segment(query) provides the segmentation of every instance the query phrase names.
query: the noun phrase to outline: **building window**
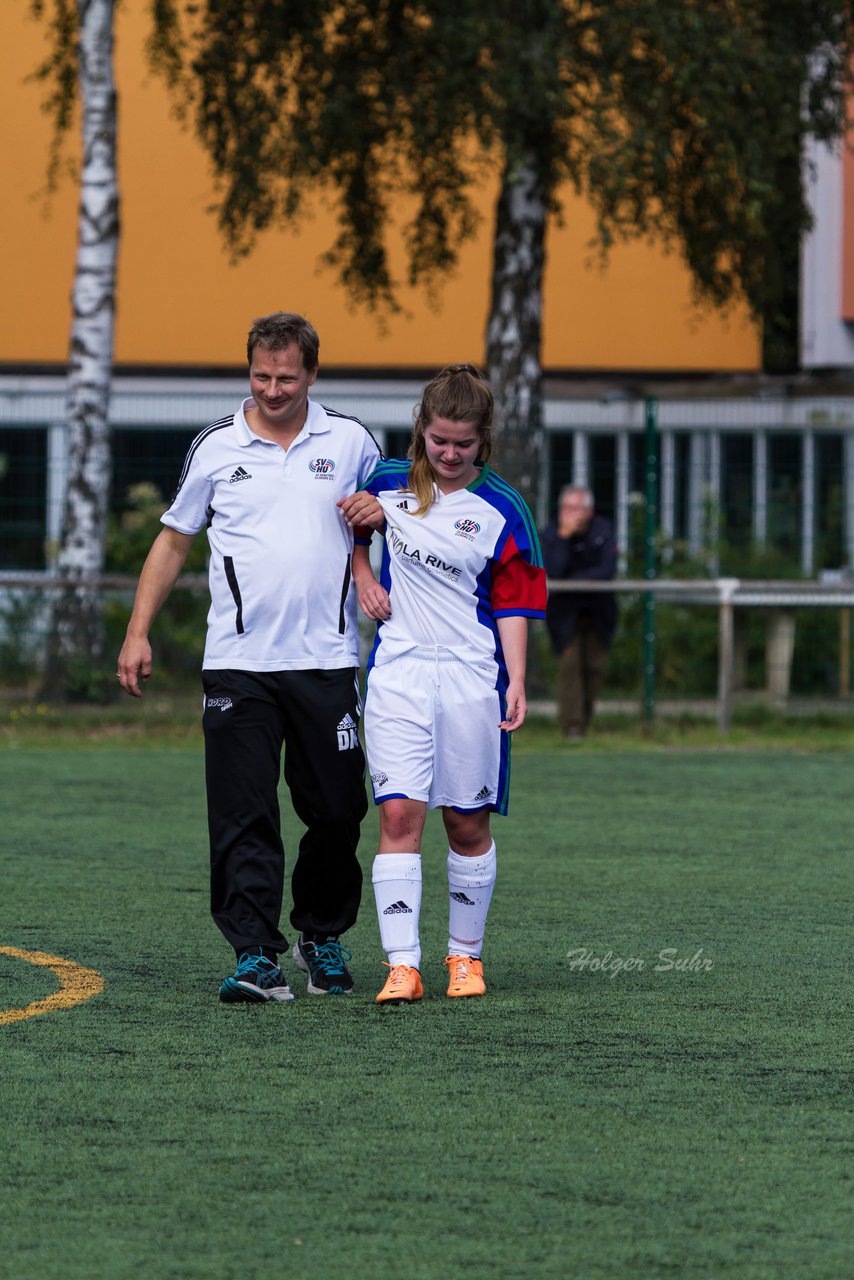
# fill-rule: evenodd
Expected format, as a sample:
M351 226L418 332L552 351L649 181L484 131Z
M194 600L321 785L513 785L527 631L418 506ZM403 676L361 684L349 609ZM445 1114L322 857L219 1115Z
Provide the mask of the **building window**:
M746 548L751 542L753 530L753 438L751 434L722 434L721 443L721 473L720 536L724 543L736 548Z
M673 534L675 540L687 542L689 534L690 452L690 435L686 432L676 432L674 436L674 486L673 501L674 505Z
M382 447L386 457L392 459L406 459L411 437L411 428L386 428Z
M46 561L45 554L47 500L47 431L44 427L0 428L0 545L0 568L7 570L44 570Z
M616 516L616 482L617 462L616 437L612 434L597 434L589 436L589 485L594 495L596 511L614 521Z
M647 477L648 473L647 444L644 433L632 433L629 438L629 492L640 495L645 506L647 496ZM657 482L654 497L660 514L661 488L661 471L662 463L660 437L657 442L657 453L656 468Z
M816 570L838 568L845 565L847 559L845 545L844 464L844 441L841 433L817 433L815 439L816 485Z
M770 433L768 439L768 517L767 544L800 565L801 554L801 517L803 441L799 433Z
M114 428L112 435L112 454L113 466L110 499L110 510L117 515L127 508L129 491L138 484L147 483L155 486L164 500L164 510L174 495L186 456L196 433L184 430L128 428Z
M548 519L552 520L556 511L559 491L565 486L572 483L574 458L573 447L573 436L571 432L554 432L549 435L550 464L549 470Z

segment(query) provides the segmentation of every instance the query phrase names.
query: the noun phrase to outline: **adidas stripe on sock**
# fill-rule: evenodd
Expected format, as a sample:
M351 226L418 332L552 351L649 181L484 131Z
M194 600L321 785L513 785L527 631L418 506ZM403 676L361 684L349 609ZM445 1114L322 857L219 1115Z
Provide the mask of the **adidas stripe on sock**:
M421 854L390 854L376 854L372 869L372 877L382 944L392 966L403 964L420 969L421 953L419 934L419 921L422 891Z
M487 917L496 876L497 862L495 842L485 854L472 857L462 856L449 848L447 862L449 893L449 929L448 954L480 957L483 943Z

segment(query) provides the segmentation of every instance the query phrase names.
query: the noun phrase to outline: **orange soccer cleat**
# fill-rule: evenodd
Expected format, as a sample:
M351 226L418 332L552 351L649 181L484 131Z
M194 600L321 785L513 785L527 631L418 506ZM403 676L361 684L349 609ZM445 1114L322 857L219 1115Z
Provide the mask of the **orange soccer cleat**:
M466 997L483 996L486 992L486 986L483 976L483 966L480 960L466 956L456 955L448 955L444 962L449 968L449 984L447 992L448 997Z
M413 1002L421 999L423 995L423 988L419 971L413 967L403 964L388 966L391 970L382 991L376 996L376 1004L404 1004Z

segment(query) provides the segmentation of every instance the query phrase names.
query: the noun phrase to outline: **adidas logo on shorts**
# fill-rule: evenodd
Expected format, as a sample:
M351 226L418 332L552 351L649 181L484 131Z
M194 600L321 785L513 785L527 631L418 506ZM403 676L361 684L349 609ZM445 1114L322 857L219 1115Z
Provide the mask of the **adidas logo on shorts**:
M358 733L356 723L348 712L337 725L338 750L343 751L353 749L359 746Z
M412 909L402 900L399 900L384 910L383 914L387 915L396 914L412 913Z
M489 799L492 794L490 787L484 786L473 798L474 802L476 802Z

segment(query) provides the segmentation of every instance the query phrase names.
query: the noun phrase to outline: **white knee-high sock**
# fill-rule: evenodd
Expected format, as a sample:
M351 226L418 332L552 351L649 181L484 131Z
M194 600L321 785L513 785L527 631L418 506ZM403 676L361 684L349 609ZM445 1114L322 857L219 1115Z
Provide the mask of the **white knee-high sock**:
M403 963L420 970L421 956L419 921L422 891L421 854L376 854L372 868L372 877L382 944L392 967Z
M480 957L487 917L496 876L497 862L495 842L485 854L472 857L462 856L449 848L447 862L449 890L449 929L448 954Z

